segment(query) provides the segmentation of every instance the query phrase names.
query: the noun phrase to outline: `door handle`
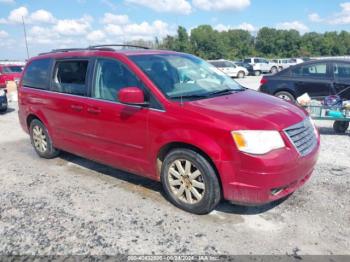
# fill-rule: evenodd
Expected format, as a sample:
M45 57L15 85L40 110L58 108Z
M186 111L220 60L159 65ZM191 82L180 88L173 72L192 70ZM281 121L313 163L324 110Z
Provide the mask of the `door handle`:
M79 105L74 105L74 104L70 106L71 109L75 111L80 112L83 110L83 106Z
M92 108L90 107L86 110L90 113L93 114L97 114L101 113L101 109L99 108Z

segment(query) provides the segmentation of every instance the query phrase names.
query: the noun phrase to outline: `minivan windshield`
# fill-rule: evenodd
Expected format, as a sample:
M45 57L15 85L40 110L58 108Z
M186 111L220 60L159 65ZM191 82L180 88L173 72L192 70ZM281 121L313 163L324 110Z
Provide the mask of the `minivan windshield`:
M217 68L201 59L191 55L183 54L153 54L149 55L133 55L128 57L140 67L140 68L167 97L171 99L180 99L193 100L200 99L227 94L244 90L245 89Z

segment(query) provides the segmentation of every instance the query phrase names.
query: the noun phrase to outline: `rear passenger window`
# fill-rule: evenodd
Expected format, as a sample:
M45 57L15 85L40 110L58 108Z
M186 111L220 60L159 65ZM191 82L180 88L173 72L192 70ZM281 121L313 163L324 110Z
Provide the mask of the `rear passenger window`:
M35 60L33 61L29 64L23 77L23 86L34 88L43 89L49 89L49 77L51 70L52 60L50 59L41 59L39 60Z
M55 67L53 79L53 83L52 90L57 92L70 94L82 96L87 96L87 80L86 82L87 77L88 61L86 60L75 60L73 61L61 61L57 62Z
M316 64L301 66L294 68L293 67L292 74L295 76L311 77L316 78L325 78L327 74L327 64L325 63L318 63L320 64Z
M340 78L350 78L350 64L342 63L335 63L334 66L334 76Z

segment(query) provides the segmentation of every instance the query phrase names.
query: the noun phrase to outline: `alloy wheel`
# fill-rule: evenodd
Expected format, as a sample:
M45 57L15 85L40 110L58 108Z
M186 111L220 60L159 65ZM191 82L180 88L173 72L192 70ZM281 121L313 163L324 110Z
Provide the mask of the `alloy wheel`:
M291 100L290 96L284 94L280 94L279 96L278 94L278 97L284 100L288 101L292 101L292 98Z
M199 202L203 197L205 193L205 185L201 171L191 162L192 161L181 159L176 160L170 165L167 178L172 192L178 199L187 204L194 204Z
M37 150L42 153L45 153L47 149L47 138L42 127L35 125L32 130L33 132L33 139L34 145Z

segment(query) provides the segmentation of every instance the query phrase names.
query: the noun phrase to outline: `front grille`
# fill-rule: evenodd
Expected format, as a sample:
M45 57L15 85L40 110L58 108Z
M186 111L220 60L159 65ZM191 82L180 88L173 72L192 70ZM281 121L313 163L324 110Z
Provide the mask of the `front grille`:
M303 156L305 156L312 152L312 150L316 147L317 143L317 139L313 125L310 120L308 118L303 121L287 128L284 131L299 153Z

